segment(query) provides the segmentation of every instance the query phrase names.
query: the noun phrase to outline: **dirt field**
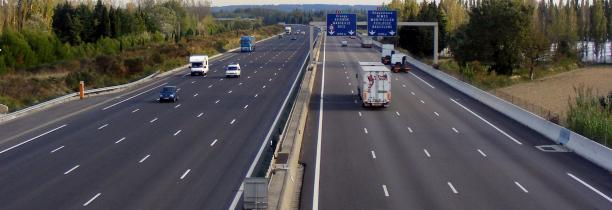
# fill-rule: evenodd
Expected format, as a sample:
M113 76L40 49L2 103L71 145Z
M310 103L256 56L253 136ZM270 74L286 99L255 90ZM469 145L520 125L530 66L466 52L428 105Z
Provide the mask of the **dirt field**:
M518 84L498 89L496 91L511 95L549 110L560 115L563 120L568 108L568 99L575 97L575 92L573 88L582 84L588 87L592 87L594 91L597 95L605 95L612 91L612 66L596 66L583 68L568 72L561 73L556 75L535 80L531 82Z

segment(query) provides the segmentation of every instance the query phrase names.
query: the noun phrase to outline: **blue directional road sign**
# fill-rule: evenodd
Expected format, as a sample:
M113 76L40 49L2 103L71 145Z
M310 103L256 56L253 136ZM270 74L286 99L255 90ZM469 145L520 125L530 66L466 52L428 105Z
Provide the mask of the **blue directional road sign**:
M395 36L397 33L397 11L373 10L368 10L368 19L367 23L368 29L368 36Z
M327 36L352 36L356 35L356 14L327 14Z

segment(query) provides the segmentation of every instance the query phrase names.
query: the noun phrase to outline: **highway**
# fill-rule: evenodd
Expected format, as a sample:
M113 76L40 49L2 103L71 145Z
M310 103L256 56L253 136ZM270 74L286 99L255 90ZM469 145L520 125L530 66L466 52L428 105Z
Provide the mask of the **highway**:
M274 38L258 43L254 53L227 53L211 61L211 69L207 77L191 77L186 70L165 78L158 79L133 91L89 98L83 101L74 101L0 125L0 191L0 209L227 209L234 199L245 175L253 170L252 165L281 106L306 59L308 42L308 35L298 35L296 40ZM175 103L158 103L159 91L163 85L176 85L179 89L180 100ZM223 69L229 62L240 62L243 75L239 78L225 78Z
M301 209L537 209L612 209L612 176L603 169L572 153L566 152L544 152L534 146L554 144L542 136L416 69L406 73L392 73L392 101L390 107L383 109L367 109L362 107L356 94L358 84L355 75L359 69L358 61L380 61L380 54L375 48L369 49L359 47L359 39L327 37L323 49L322 58L312 95L301 160L306 165L300 205ZM349 47L340 47L341 40L348 40Z

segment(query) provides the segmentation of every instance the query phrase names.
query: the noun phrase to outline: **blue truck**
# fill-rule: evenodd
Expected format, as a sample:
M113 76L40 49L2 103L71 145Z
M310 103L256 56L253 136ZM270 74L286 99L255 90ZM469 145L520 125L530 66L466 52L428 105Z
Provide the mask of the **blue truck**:
M253 36L242 36L240 40L240 46L241 52L251 52L255 50L255 37Z

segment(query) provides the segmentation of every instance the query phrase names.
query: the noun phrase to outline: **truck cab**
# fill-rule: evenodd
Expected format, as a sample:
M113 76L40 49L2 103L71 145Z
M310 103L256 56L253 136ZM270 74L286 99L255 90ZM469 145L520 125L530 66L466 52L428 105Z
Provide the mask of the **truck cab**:
M192 76L199 75L206 76L209 69L208 56L206 55L193 55L189 57L189 59L190 67L189 65L190 73Z
M407 55L406 55L402 53L396 53L391 56L391 63L390 63L392 71L395 73L402 71L407 73L410 69L410 67L407 61Z
M376 62L360 62L360 70L357 77L359 83L357 92L362 102L363 107L389 107L391 100L391 77L390 70L385 66Z

